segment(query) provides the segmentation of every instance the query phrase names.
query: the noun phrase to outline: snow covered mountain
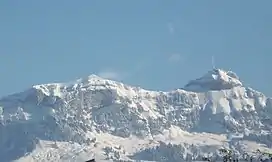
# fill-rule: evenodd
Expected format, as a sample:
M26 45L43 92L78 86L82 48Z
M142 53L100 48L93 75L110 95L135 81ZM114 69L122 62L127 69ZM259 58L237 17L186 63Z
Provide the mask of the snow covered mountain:
M149 91L138 87L129 86L125 84L91 75L86 78L80 79L70 83L57 83L37 85L23 92L3 97L0 101L0 158L2 162L15 161L85 161L94 157L99 161L134 161L138 160L149 161L178 161L201 157L210 153L217 154L217 149L222 147L231 148L241 154L247 150L251 151L257 148L269 150L272 144L271 130L272 100L261 93L243 85L243 83L234 72L229 72L219 69L213 69L198 79L190 81L183 89L178 89L168 92Z

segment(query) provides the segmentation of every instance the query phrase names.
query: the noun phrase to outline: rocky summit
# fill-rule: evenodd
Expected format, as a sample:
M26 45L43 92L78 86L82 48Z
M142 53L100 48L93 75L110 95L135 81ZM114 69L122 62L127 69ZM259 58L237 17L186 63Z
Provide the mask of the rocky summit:
M0 101L0 156L1 162L17 161L22 162L41 162L60 161L83 162L94 158L98 161L168 161L175 162L196 160L206 156L217 156L219 148L230 148L239 156L246 152L251 153L257 149L264 150L270 150L272 143L271 133L272 99L253 89L245 86L238 76L233 72L220 69L213 69L197 79L192 80L183 88L167 92L157 91L151 91L92 75L69 83L56 83L36 85L25 91L4 97Z

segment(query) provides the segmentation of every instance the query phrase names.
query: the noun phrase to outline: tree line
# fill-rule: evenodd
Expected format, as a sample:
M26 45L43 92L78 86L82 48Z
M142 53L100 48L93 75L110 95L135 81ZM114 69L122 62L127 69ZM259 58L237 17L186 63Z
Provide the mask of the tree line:
M245 153L239 156L235 155L235 154L232 150L223 148L218 150L220 151L219 152L223 161L224 162L245 162L243 161L250 162L256 162L254 161L266 162L270 161L272 162L272 153L271 153L260 151L260 149L257 149L256 152L250 153ZM214 162L219 160L217 159L213 159L213 157L203 157L202 160L205 161Z

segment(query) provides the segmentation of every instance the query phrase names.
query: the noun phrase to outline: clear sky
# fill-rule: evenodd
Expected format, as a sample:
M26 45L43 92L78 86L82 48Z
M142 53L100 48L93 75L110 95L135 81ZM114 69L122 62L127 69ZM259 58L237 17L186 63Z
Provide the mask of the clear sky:
M0 71L1 75L0 90L0 96L24 90L35 84L69 81L92 74L96 74L122 81L125 83L155 90L169 90L182 87L190 80L199 77L212 68L211 59L214 55L216 66L225 69L230 69L238 74L246 84L272 97L272 78L271 73L272 63L272 0L226 0L222 1L214 0L139 0L135 1L121 0L108 1L98 0L84 0L80 1L70 0L55 1L51 0L42 1L32 0L1 0L0 5Z

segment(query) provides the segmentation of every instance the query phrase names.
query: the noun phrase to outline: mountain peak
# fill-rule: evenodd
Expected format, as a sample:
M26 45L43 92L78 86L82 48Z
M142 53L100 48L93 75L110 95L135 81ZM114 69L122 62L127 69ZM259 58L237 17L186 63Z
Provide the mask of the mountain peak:
M75 81L77 82L81 82L95 80L103 80L105 79L100 77L100 76L93 74L83 77L80 78Z
M25 91L0 99L0 130L1 134L0 145L0 156L2 162L17 161L70 161L85 161L94 155L98 161L161 161L162 157L169 161L177 162L182 161L193 161L191 157L200 158L213 152L217 155L216 151L220 146L234 149L235 153L242 155L247 147L251 150L262 145L267 149L271 144L271 132L272 101L256 91L243 87L237 75L233 72L217 69L213 69L198 79L191 81L186 87L190 92L179 89L167 92L150 91L105 79L95 75L91 75L66 83L55 83L36 85ZM195 87L212 91L208 93L196 93L191 91ZM232 90L222 91L216 90L230 88ZM151 151L155 156L149 157ZM174 157L168 156L169 151ZM236 86L242 87L232 88ZM179 154L183 152L187 154Z
M226 71L222 69L213 69L209 71L201 77L197 79L193 80L191 80L187 85L186 84L184 89L191 91L200 91L217 90L230 89L234 87L241 86L242 86L242 82L240 81L238 76L234 72L230 71Z
M85 77L79 78L75 80L69 82L57 83L40 84L32 86L35 90L37 90L47 96L54 95L52 96L57 96L61 97L63 93L65 93L68 88L70 92L71 91L79 89L83 90L96 88L97 89L105 89L105 87L111 87L109 86L116 87L117 87L123 84L112 80L110 80L106 79L94 74L92 74L90 75Z

